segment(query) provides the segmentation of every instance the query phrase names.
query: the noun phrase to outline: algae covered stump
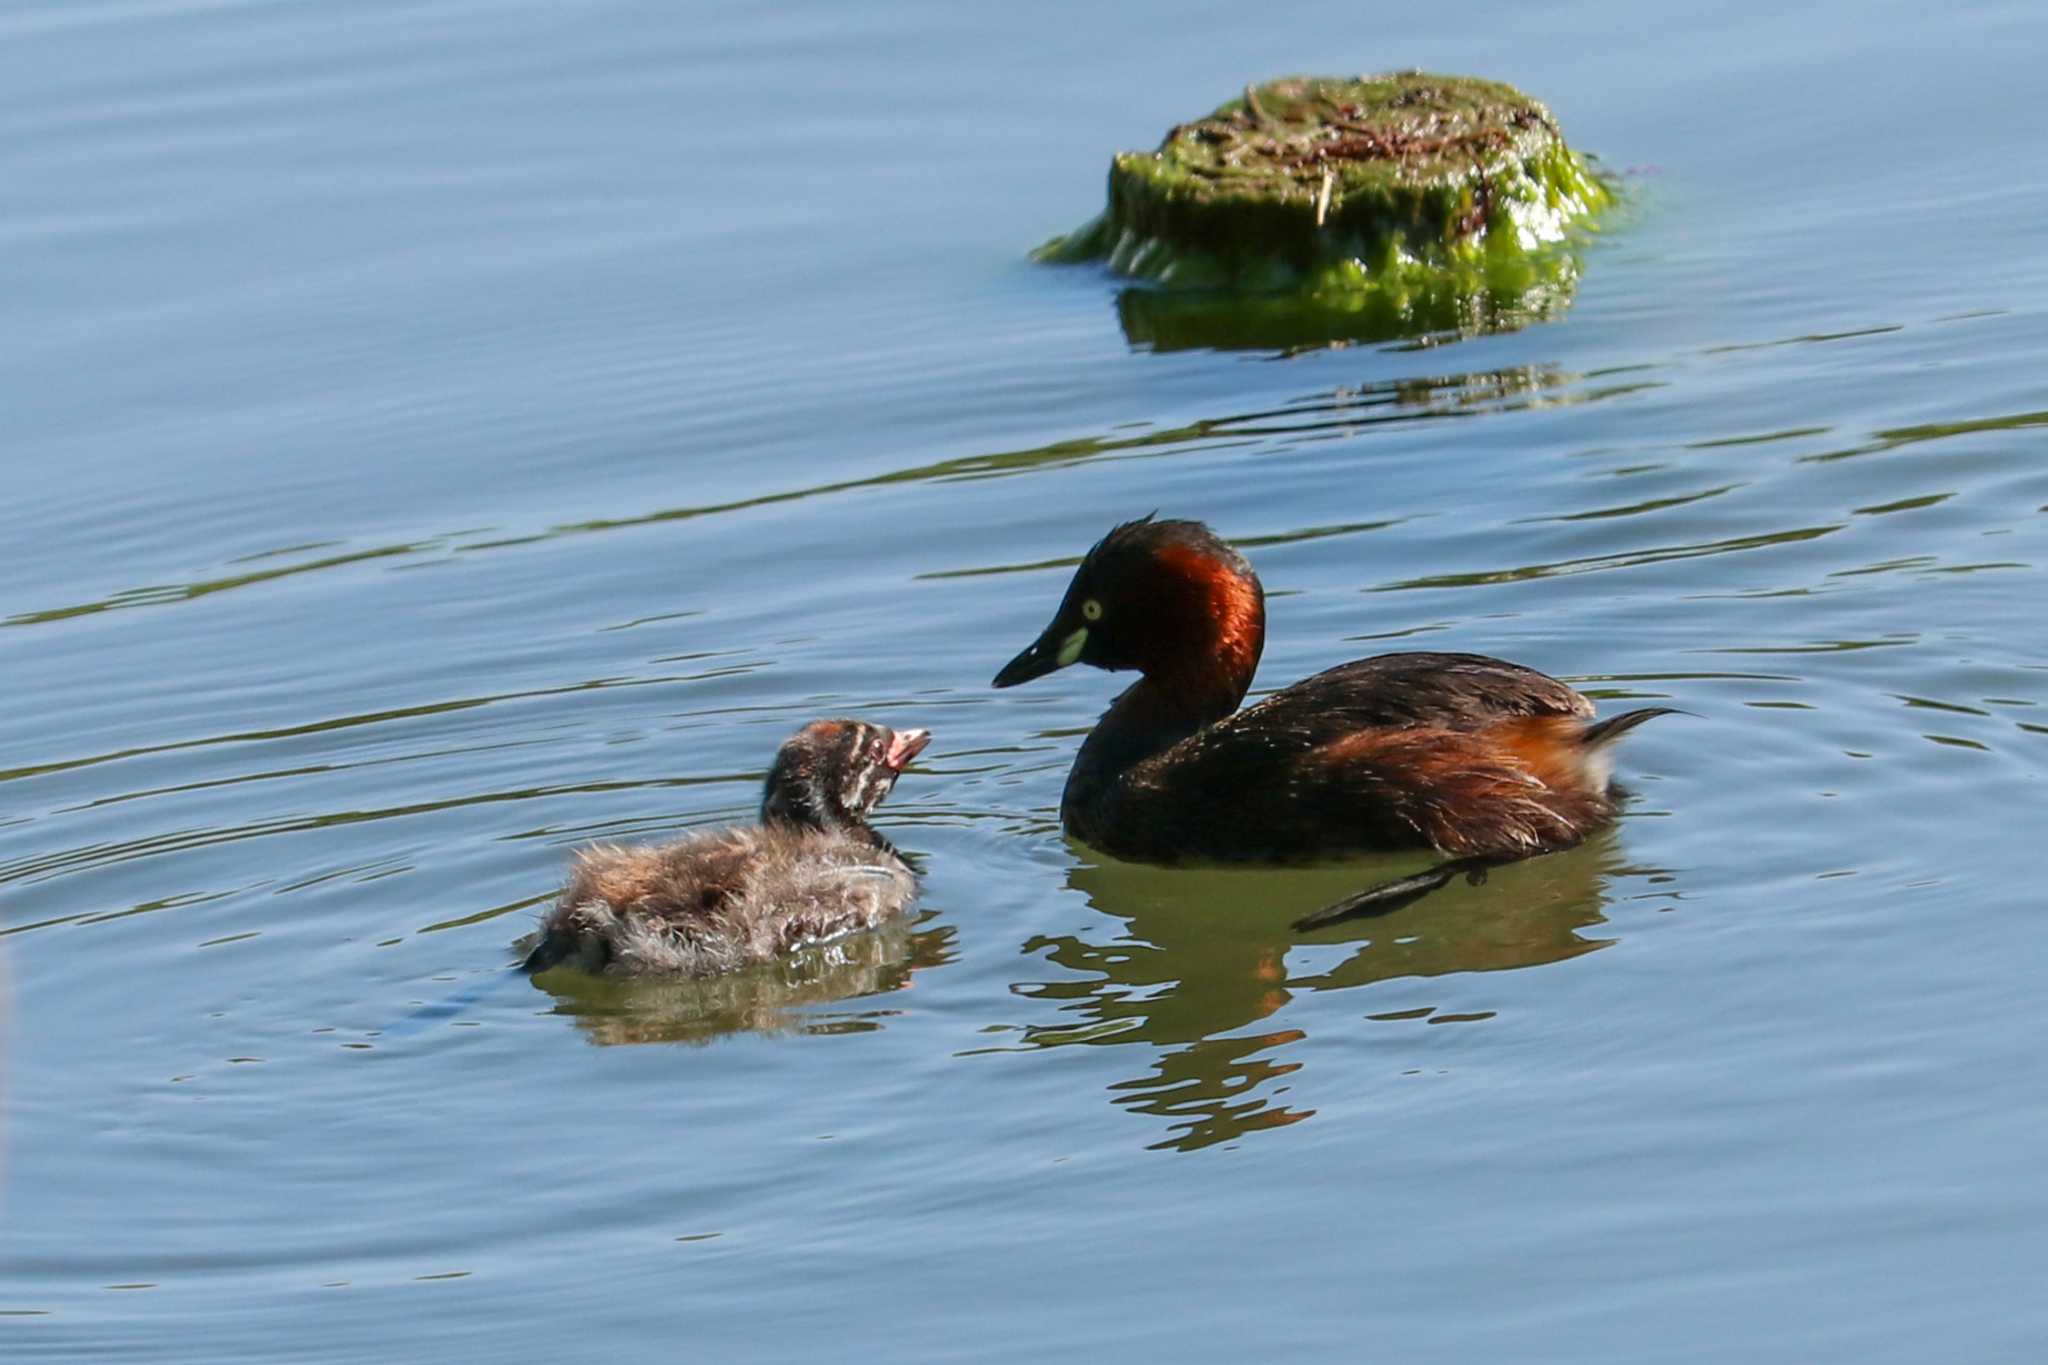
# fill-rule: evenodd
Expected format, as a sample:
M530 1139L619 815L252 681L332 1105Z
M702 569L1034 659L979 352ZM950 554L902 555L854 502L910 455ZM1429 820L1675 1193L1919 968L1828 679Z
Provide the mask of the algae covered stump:
M1207 116L1172 128L1155 152L1120 152L1111 163L1106 210L1081 228L1038 249L1041 261L1106 260L1111 270L1167 289L1315 299L1318 312L1350 309L1395 327L1453 324L1477 302L1482 311L1521 306L1540 317L1568 302L1578 266L1569 253L1552 250L1611 201L1612 192L1586 159L1567 146L1549 109L1508 85L1481 79L1410 71L1352 78L1286 77L1251 87Z

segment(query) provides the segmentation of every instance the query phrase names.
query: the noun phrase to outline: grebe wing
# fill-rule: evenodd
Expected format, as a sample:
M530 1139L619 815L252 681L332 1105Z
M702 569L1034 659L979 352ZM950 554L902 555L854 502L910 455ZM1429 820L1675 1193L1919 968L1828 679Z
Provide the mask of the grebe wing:
M1353 661L1318 673L1271 695L1220 724L1295 732L1313 746L1361 729L1422 726L1460 731L1478 729L1510 717L1548 715L1591 718L1592 702L1570 687L1533 669L1487 656L1460 653L1402 652Z
M1337 724L1326 714L1288 719L1284 707L1277 723L1253 723L1254 712L1240 713L1131 768L1124 786L1160 829L1152 843L1225 860L1281 860L1429 846L1456 856L1518 856L1568 845L1607 808L1603 793L1575 785L1553 786L1544 779L1560 767L1564 750L1549 734L1522 733L1523 727L1576 725L1576 718L1506 717L1490 728L1456 729L1434 724Z

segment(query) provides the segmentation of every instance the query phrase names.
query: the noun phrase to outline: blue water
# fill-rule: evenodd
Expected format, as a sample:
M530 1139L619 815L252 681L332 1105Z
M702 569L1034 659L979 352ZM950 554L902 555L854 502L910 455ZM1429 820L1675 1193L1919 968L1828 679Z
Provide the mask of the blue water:
M2027 1359L2044 1343L2040 875L2031 857L2048 767L2048 275L2036 90L2048 19L2031 7L1289 9L562 5L121 2L0 10L0 397L6 478L0 513L0 986L0 1353L10 1360L937 1359L1314 1356L1585 1361ZM1118 680L1077 669L1001 694L986 681L1050 616L1073 558L1114 521L1151 510L1206 519L1247 549L1271 596L1261 689L1385 648L1483 649L1565 676L1602 701L1684 707L1623 746L1627 818L1588 845L1303 942L1286 925L1376 871L1166 871L1110 863L1057 831L1062 774ZM1114 279L1024 257L1099 208L1106 160L1269 75L1417 65L1515 81L1629 184L1563 317L1510 333L1299 351L1154 350L1126 339ZM918 922L729 982L543 989L500 973L576 845L744 818L778 740L828 713L929 726L937 739L883 813L929 873ZM481 986L464 1012L400 1027L420 1007Z

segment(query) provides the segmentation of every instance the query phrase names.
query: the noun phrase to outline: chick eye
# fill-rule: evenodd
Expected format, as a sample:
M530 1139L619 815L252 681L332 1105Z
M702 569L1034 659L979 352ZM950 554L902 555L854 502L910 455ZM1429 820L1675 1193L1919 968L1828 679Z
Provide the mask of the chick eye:
M1085 620L1092 622L1099 621L1103 615L1103 607L1100 601L1089 597L1082 604L1082 614Z

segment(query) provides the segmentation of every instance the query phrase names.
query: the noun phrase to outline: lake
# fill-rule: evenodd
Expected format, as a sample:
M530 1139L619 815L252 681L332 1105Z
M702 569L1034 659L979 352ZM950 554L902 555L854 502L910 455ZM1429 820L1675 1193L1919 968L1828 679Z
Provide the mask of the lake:
M0 1354L11 1360L1101 1359L2018 1360L2048 1343L2040 876L2026 852L2048 804L2048 187L2036 124L2048 13L2029 6L1295 8L374 4L84 0L0 10L0 409L5 411L0 723ZM1153 511L1208 520L1258 566L1271 600L1258 693L1355 656L1404 647L1492 652L1566 677L1603 707L1678 706L1620 748L1625 818L1586 845L1306 938L1289 920L1406 864L1221 872L1125 866L1060 835L1058 793L1079 740L1124 680L1080 668L1001 693L987 682L1047 621L1077 557L1114 522ZM1145 330L1147 301L1098 268L1035 266L1026 253L1098 209L1108 160L1271 75L1407 67L1481 73L1532 92L1625 184L1627 203L1586 246L1570 307L1516 330L1339 345L1218 347ZM879 821L927 870L917 921L726 982L538 984L504 971L577 846L747 818L774 746L803 720L844 713L935 732Z

